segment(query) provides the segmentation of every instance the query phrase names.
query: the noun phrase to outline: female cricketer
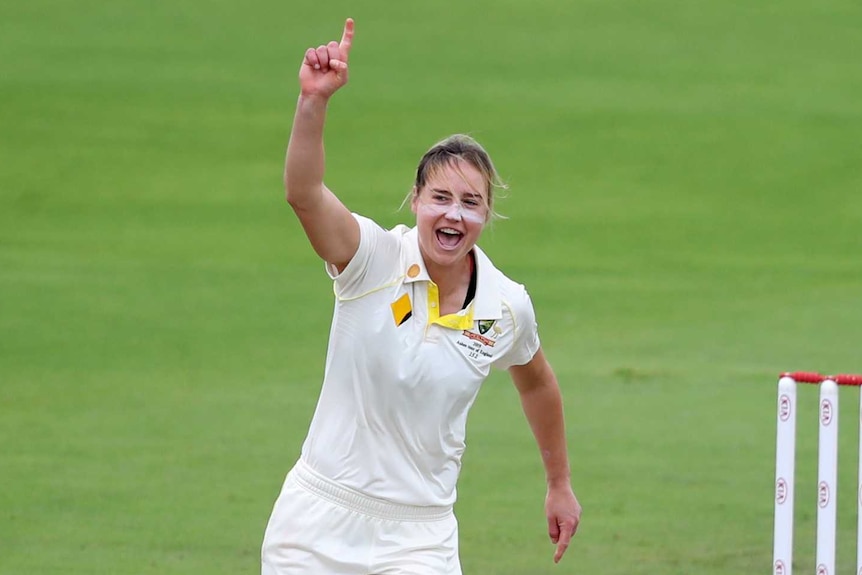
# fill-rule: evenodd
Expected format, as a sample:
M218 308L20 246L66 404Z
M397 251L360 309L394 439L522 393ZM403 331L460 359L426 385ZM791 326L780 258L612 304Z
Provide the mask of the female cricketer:
M369 219L352 213L324 183L324 125L328 101L348 80L348 61L354 34L354 21L347 19L341 39L306 51L299 73L300 92L286 158L284 175L287 199L334 284L335 306L320 397L299 459L288 474L267 526L262 547L262 575L461 575L457 529L453 512L468 412L491 368L508 370L541 453L547 480L545 506L550 540L555 544L554 561L560 561L579 525L581 508L571 486L560 389L553 371L541 350L532 303L525 289L498 270L476 243L494 212L494 190L501 184L490 157L478 143L466 136L452 136L433 146L420 160L409 202L416 224L385 230Z

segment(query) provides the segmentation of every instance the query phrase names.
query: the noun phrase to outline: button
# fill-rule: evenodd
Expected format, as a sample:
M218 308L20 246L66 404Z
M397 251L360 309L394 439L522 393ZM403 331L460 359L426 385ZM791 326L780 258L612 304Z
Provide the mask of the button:
M430 304L431 308L435 308L437 307L437 303L435 302L433 302Z
M420 272L420 268L417 264L413 264L408 268L407 272L407 276L410 278L414 278L418 276Z

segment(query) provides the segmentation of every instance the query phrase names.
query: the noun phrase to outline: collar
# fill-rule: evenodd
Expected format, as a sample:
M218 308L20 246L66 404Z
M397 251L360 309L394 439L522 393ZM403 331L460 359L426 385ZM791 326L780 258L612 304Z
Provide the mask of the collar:
M502 318L502 300L499 288L499 272L484 252L477 245L473 247L477 277L476 292L472 306L473 310L473 315L476 320L494 320ZM420 281L432 282L428 273L419 246L417 227L413 227L404 233L402 244L402 271L405 284Z

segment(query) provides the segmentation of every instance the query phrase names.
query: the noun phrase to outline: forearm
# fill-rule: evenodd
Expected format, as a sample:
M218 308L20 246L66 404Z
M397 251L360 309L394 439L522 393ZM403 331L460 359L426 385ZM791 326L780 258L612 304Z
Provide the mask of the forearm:
M568 460L564 418L561 393L555 377L550 373L543 382L524 390L520 394L522 406L540 451L549 487L559 484L569 484L571 474Z
M347 18L340 43L333 41L315 48L308 48L299 71L300 96L298 100L285 160L284 181L287 198L316 253L339 272L345 268L357 251L360 241L360 231L358 222L344 205L323 183L325 163L323 138L327 104L331 96L348 82L348 59L354 33L354 21Z
M571 477L567 452L562 396L554 372L540 348L527 364L510 367L510 373L519 392L523 409L539 447L546 475L548 489L545 504L545 511L548 521L548 533L556 548L553 561L558 562L566 551L572 536L577 530L581 512L581 507L571 487Z
M287 200L297 209L312 205L321 199L325 164L323 135L327 104L327 100L319 97L300 95L298 102L285 161L284 180Z

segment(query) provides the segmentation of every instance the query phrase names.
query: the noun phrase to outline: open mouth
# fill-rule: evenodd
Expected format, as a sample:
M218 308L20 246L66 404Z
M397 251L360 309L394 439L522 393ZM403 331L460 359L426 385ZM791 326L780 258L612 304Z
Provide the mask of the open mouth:
M452 228L442 228L435 231L438 242L444 249L454 249L460 244L463 238L463 234L460 232Z

